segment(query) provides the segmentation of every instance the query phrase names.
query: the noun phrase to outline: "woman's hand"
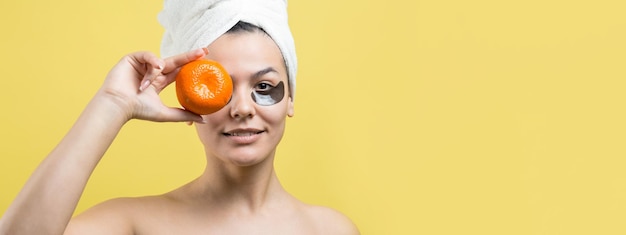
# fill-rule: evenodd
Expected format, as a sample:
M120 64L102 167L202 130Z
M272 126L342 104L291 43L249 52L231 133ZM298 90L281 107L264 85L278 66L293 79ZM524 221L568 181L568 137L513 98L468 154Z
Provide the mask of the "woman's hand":
M112 101L120 115L127 121L131 119L139 119L163 122L203 122L201 116L179 108L173 108L165 106L162 102L158 94L166 87L173 82L181 66L197 59L204 57L209 51L205 48L201 48L164 59L164 60L149 52L138 52L130 54L124 57L112 68L107 76L103 85L100 90L96 95L95 99L103 99Z
M165 107L158 95L163 89L174 81L180 67L185 64L205 56L207 49L199 49L162 60L150 52L138 52L126 56L112 68L100 89L65 136L33 173L18 195L0 219L0 234L63 234L90 176L98 163L126 121L135 118L156 121L189 121L202 122L202 117L181 109Z

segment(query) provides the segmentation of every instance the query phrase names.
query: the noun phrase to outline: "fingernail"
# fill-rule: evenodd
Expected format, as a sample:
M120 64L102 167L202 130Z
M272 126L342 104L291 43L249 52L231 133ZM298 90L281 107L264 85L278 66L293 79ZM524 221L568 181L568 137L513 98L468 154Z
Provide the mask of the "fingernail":
M146 79L142 81L140 86L139 89L141 91L145 90L151 83L151 80L147 79Z
M204 50L204 48L198 48L194 50L193 49L193 54L196 58L200 58L204 56L207 53Z
M208 48L204 47L205 48L202 48L205 54L208 54L209 52Z

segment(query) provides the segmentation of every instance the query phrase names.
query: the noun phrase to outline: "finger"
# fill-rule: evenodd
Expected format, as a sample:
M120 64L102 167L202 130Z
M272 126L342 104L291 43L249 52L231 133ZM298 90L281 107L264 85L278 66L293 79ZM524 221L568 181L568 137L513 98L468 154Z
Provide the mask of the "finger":
M199 48L185 53L170 57L164 60L165 66L160 75L153 79L151 84L156 88L157 92L159 92L167 86L175 81L178 72L180 67L192 61L202 58L208 54L208 48Z
M155 74L157 75L152 79L152 83L148 84L155 88L155 92L159 93L169 85L174 82L176 78L176 74L172 73L165 75L164 76L161 72L163 71L159 71L159 74Z
M157 78L160 74L162 69L160 68L151 68L148 66L147 65L146 73L143 78L140 85L139 90L142 91L144 90L152 84Z
M143 53L141 58L142 58L145 64L148 64L152 66L152 68L160 69L162 70L163 69L165 65L164 64L165 62L154 54L150 52L147 52Z
M183 109L177 108L167 108L162 111L162 118L158 121L179 122L186 122L205 123L204 119L199 115Z
M164 67L164 61L159 58L155 55L149 52L146 52L137 57L137 61L144 65L145 71L144 75L140 84L139 90L142 91L152 84L161 73Z
M154 54L150 52L146 51L140 51L142 52L137 52L130 54L125 57L127 59L128 63L132 65L134 69L142 74L145 73L146 65L150 65L153 68L162 68L165 66L165 62Z
M196 60L205 56L209 53L207 48L199 48L185 53L173 56L165 59L165 65L163 70L163 74L167 74L192 61Z

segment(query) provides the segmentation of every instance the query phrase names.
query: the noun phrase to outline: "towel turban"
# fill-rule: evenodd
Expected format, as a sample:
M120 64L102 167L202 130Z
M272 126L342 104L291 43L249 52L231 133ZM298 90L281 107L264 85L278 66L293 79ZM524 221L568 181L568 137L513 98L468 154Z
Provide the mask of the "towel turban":
M161 46L161 56L166 57L178 54L197 48L206 47L240 21L252 24L261 28L271 37L281 51L287 69L290 91L290 95L293 100L295 93L295 78L297 70L297 60L294 41L288 24L286 0L165 0L163 9L158 16L159 21L165 29Z

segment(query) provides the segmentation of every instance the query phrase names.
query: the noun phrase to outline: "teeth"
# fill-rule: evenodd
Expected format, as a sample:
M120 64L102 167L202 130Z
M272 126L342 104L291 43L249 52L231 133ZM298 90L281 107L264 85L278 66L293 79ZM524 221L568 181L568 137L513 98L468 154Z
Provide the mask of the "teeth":
M250 136L258 133L250 132L239 132L237 133L230 133L231 136Z

